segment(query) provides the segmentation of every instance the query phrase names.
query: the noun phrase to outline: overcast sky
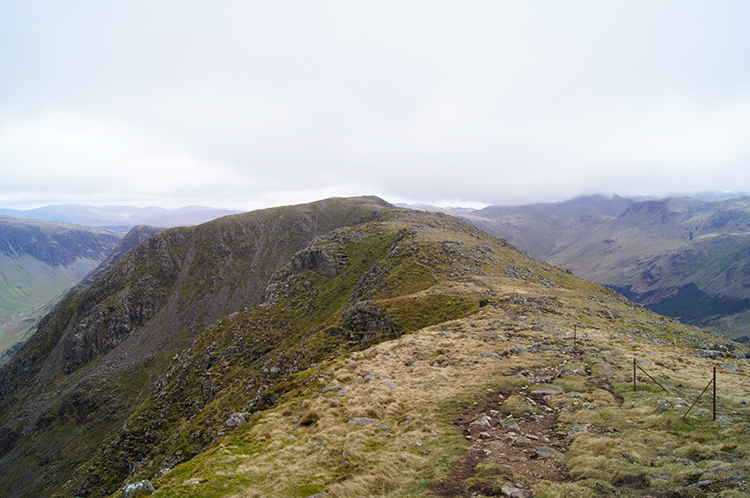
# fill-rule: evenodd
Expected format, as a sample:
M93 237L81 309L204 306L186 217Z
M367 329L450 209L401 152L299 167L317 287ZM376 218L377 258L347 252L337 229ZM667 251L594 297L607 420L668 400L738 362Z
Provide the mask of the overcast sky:
M658 195L705 190L750 191L750 1L705 1L371 1L69 1L8 0L0 4L0 207L29 208L58 203L155 205L172 208L191 204L246 209L304 202L332 196L374 194L392 202L477 206L563 200L582 194Z

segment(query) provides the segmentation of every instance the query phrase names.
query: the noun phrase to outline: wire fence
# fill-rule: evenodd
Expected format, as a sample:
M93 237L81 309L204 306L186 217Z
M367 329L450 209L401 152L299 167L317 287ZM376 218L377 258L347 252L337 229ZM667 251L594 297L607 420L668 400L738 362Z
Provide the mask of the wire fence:
M708 389L709 387L713 386L713 397L712 401L713 411L713 420L716 420L716 405L717 393L716 372L716 368L714 365L712 379L682 417L683 421L686 417L695 406ZM666 392L671 395L672 393L641 367L637 363L637 361L634 357L633 362L633 387L634 391L637 391L637 370L639 370Z

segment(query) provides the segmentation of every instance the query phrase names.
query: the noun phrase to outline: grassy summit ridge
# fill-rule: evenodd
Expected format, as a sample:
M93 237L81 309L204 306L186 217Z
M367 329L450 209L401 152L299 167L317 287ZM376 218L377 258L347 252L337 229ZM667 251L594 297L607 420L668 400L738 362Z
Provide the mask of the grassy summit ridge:
M177 463L191 448L174 444L162 461L129 477L131 481L156 475L157 496L307 497L324 491L327 496L496 496L510 483L537 496L596 496L609 492L626 496L696 496L708 489L735 497L748 491L742 474L747 472L750 412L740 401L749 394L746 365L723 374L718 422L711 422L704 403L683 422L686 403L700 392L713 365L727 362L696 357L696 346L704 346L712 339L701 332L636 306L609 290L576 279L562 271L531 260L499 241L460 225L443 215L393 213L376 222L341 232L312 246L330 248L330 239L393 237L386 261L408 253L412 262L429 263L435 280L403 296L383 278L384 286L371 290L372 306L385 308L394 322L421 315L420 304L435 313L434 301L474 303L441 320L413 325L412 332L351 353L352 332L338 328L335 319L315 327L292 349L297 360L309 357L315 344L335 346L338 332L351 335L328 353L344 353L331 360L294 372L282 352L273 352L263 365L277 369L282 382L261 384L262 400L251 400L245 425L230 429L220 421L247 408L241 384L217 406L212 424L207 417L189 427L194 435L213 430L225 433L204 451ZM255 317L259 310L224 320L200 339L220 351L248 332L258 323L270 323L270 316ZM323 289L335 280L301 272L283 298L311 303L304 289ZM639 372L640 391L632 392L632 361L634 357L672 391L666 394ZM242 353L222 363L224 369L250 371ZM549 446L563 454L548 461L531 450ZM290 302L279 300L268 312L288 310ZM551 385L560 389L549 394L533 394L536 389ZM470 424L483 414L488 415L488 427ZM520 434L527 438L526 453L516 447ZM347 255L369 246L351 245ZM687 488L708 479L715 482ZM264 379L251 380L254 387Z

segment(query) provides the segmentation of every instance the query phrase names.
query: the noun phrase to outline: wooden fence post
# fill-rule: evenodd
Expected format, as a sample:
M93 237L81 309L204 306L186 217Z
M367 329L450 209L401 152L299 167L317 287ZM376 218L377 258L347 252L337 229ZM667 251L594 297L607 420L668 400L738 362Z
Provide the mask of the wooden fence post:
M713 419L715 422L716 418L716 394L717 390L716 379L716 368L714 365L713 370Z

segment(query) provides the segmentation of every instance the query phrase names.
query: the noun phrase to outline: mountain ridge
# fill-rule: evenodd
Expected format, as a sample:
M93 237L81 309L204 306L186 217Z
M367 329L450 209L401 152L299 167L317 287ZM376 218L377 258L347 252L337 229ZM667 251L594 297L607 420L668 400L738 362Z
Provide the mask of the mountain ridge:
M451 465L459 463L469 440L442 421L438 407L462 404L461 391L473 401L480 391L499 389L509 400L503 410L525 425L527 416L550 412L566 431L583 421L599 428L617 412L617 395L635 403L635 412L647 409L627 393L627 367L611 366L594 349L607 340L621 348L653 345L691 355L706 350L727 359L734 346L632 304L624 297L535 258L451 215L403 210L373 196L322 201L231 216L198 226L167 229L140 242L88 285L70 292L0 374L0 492L12 496L108 496L145 479L154 480L157 496L255 496L271 494L306 497L323 491L335 496L436 496L427 487L447 477ZM562 403L527 409L520 387L555 381L601 405L594 410L566 408ZM563 482L561 490L592 493L598 479L613 487L622 474L606 477L606 460L575 482ZM496 473L487 486L503 485L515 475ZM570 347L571 331L580 330L580 347ZM367 360L381 356L384 363L369 372ZM573 377L556 380L569 361ZM323 465L293 467L321 456ZM616 430L625 434L627 423L619 421ZM386 456L386 469L372 466ZM745 394L741 382L732 400ZM734 434L721 441L746 439Z

